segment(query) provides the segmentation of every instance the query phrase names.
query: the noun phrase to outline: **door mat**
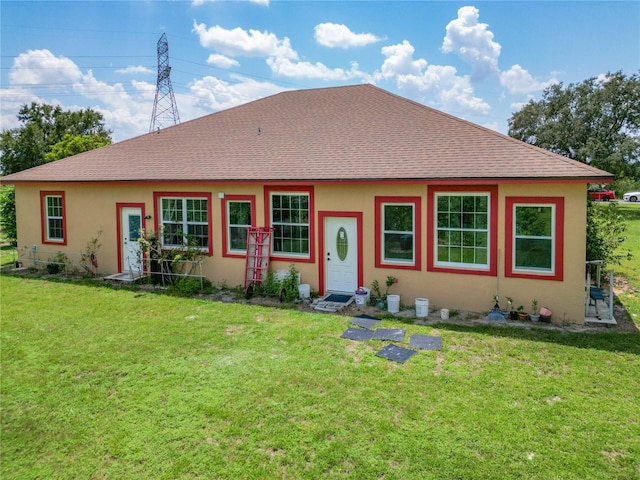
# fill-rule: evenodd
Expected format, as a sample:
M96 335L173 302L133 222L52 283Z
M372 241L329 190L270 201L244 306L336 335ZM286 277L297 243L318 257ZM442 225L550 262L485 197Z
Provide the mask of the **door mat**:
M409 345L413 347L425 350L441 350L442 346L442 339L441 337L425 335L421 334L413 334L410 338Z
M387 344L383 349L376 353L376 356L382 357L391 360L401 363L403 363L418 352L413 350L398 346L394 344Z
M399 341L399 342L403 341L405 333L405 329L395 329L379 328L374 331L373 339L382 340Z
M329 295L323 298L322 300L323 302L342 303L349 303L353 299L353 295L341 294L329 294Z
M370 340L374 333L372 330L370 330L359 328L353 328L349 327L340 337L343 338L353 340L363 341Z
M351 323L359 326L363 328L369 329L382 321L374 317L368 316L363 314L348 321Z

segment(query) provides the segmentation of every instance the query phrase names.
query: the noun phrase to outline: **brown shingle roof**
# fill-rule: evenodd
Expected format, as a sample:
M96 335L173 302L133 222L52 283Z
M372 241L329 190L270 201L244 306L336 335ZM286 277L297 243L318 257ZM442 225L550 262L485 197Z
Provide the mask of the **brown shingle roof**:
M285 92L151 133L5 177L3 183L38 181L77 181L88 182L111 181L266 181L289 180L317 181L454 180L544 179L577 179L595 181L613 179L608 173L524 143L393 94L371 85L359 85Z

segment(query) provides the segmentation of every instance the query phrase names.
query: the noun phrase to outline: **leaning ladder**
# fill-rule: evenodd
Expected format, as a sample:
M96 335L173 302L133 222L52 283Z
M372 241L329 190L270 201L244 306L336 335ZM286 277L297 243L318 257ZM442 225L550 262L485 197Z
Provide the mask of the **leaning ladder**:
M271 234L274 229L267 227L247 227L247 249L244 288L246 292L256 284L264 282L269 267Z

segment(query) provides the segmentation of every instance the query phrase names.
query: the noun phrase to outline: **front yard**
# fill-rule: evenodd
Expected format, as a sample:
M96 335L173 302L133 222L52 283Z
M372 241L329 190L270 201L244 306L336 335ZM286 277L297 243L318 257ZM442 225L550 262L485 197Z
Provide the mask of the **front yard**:
M406 332L442 336L441 351L421 351L403 365L374 356L384 342L359 342L341 339L349 317L190 299L2 276L0 340L2 359L0 379L2 478L438 478L504 478L623 479L640 477L640 424L637 413L640 388L640 342L637 335L612 332L578 333L493 326L415 325L385 320L380 326L406 328Z

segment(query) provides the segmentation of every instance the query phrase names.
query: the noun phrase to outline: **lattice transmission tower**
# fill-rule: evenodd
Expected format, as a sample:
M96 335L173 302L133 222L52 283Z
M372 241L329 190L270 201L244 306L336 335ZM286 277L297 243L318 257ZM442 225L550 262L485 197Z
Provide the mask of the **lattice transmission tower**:
M171 82L170 75L171 67L169 66L168 41L164 32L157 43L158 70L157 71L157 84L152 116L150 124L149 132L174 125L179 124L180 120Z

